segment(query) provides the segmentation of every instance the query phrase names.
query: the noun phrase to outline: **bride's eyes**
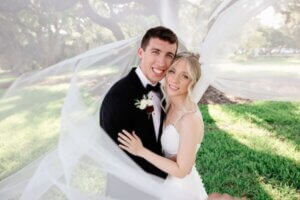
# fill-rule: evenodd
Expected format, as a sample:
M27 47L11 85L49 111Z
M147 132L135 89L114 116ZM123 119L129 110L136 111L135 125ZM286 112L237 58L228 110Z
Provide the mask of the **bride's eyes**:
M168 73L170 74L174 74L176 72L173 70L169 70Z
M184 80L185 79L189 79L189 76L185 75L183 75Z

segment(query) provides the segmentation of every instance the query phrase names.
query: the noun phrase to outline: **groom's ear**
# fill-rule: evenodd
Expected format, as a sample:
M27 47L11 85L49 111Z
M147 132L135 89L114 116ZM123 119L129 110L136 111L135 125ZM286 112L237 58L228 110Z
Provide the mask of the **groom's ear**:
M144 52L142 48L139 48L138 51L138 56L141 60L142 59L142 55Z

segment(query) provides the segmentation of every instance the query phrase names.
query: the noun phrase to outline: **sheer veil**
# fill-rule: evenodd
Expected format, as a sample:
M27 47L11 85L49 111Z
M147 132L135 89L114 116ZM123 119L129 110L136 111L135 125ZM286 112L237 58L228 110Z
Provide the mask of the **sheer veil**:
M41 70L34 70L24 73L13 82L0 99L0 135L10 135L10 139L2 148L7 152L1 160L6 163L10 162L9 168L4 168L0 165L2 180L0 184L0 199L110 199L105 193L105 184L107 172L113 174L139 190L151 195L155 199L159 199L167 195L169 199L198 199L192 194L187 194L179 188L174 188L164 185L163 180L145 173L116 146L99 126L98 114L102 99L112 84L127 74L132 67L138 65L137 50L140 44L141 37L148 28L158 25L162 25L172 28L178 35L181 41L180 48L199 52L202 65L202 75L193 92L194 101L198 102L209 85L214 87L225 93L252 99L273 100L300 100L300 67L269 67L259 68L234 65L227 61L237 50L242 42L248 37L248 29L259 28L254 19L263 11L277 5L273 0L241 0L207 1L178 0L148 1L144 0L126 1L86 1L96 6L92 7L83 1L69 0L64 2L47 0L33 1L5 1L0 7L0 19L1 23L0 38L1 65L20 67L24 65L39 67L48 59L49 63L60 60L55 64ZM93 37L103 37L97 47L84 51L80 40L96 42ZM34 27L41 26L38 32L32 32L25 23L24 18ZM106 28L100 30L88 18L100 23ZM105 9L104 13L97 14L96 8ZM63 26L64 20L71 20L68 27ZM18 23L14 23L14 14L18 17ZM87 32L101 32L96 36ZM79 52L75 57L70 51ZM63 42L67 34L70 38ZM69 16L76 11L76 16ZM87 24L90 29L84 29ZM32 138L29 142L26 137Z

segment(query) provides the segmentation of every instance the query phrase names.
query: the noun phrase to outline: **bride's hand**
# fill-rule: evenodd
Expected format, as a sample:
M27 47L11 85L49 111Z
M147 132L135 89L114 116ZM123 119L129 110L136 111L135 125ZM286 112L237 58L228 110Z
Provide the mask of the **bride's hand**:
M144 148L142 143L140 139L135 133L133 130L132 135L128 132L126 130L122 130L122 133L118 133L118 141L122 144L119 144L120 147L130 153L136 156L138 156L142 157L142 153Z

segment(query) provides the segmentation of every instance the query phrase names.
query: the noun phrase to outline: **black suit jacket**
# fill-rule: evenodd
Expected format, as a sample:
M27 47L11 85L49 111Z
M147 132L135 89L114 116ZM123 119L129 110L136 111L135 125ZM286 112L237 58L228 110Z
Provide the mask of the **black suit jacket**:
M141 110L135 106L136 100L140 100L147 94L143 85L135 71L136 68L133 68L128 75L114 84L106 95L102 103L100 111L100 125L113 140L115 143L120 144L117 140L119 132L124 129L130 132L134 131L140 138L144 146L148 149L157 154L162 155L162 151L160 139L162 130L162 122L165 116L163 109L161 112L161 120L158 139L156 139L152 116L147 114L145 110ZM165 178L168 175L144 159L133 155L126 152L139 166L147 172L160 177Z

